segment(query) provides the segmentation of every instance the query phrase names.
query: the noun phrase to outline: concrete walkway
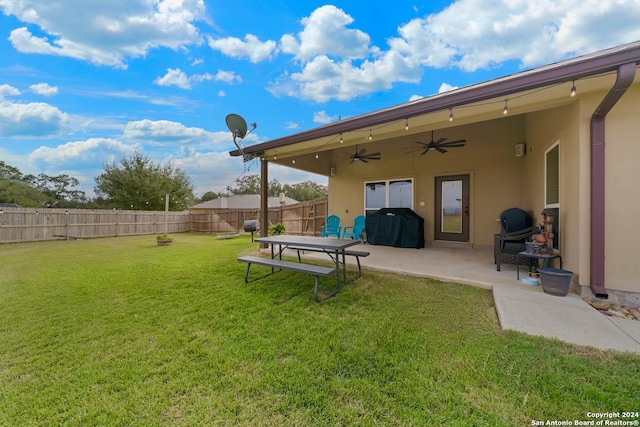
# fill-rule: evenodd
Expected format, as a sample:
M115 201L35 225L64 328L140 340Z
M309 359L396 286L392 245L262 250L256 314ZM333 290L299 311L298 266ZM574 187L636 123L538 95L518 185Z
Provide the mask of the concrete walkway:
M516 266L503 264L500 273L494 268L492 248L470 248L465 245L451 245L418 249L365 245L358 246L357 250L369 251L371 256L360 259L363 269L390 272L437 279L443 281L465 284L492 290L498 315L502 328L561 340L569 343L602 349L640 354L640 321L613 318L603 315L575 294L571 293L565 297L552 296L543 292L540 286L526 286L516 279ZM326 254L306 253L304 257L326 258ZM526 275L526 267L521 267L521 277ZM348 265L355 264L355 259L348 259Z
M531 286L525 289L512 286L497 285L493 287L493 292L496 308L502 329L516 330L527 334L559 339L568 343L597 348L603 350L612 350L640 354L640 321L621 319L606 316L593 308L573 292L564 297L558 297L544 293L539 286Z

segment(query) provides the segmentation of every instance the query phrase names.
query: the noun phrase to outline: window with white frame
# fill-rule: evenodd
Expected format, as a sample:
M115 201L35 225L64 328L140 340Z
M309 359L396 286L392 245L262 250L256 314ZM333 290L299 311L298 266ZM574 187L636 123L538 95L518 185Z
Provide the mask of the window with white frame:
M560 199L559 194L560 190L559 167L560 167L559 160L559 142L556 142L550 149L545 152L545 207L559 207L560 203Z
M409 208L413 209L413 179L400 179L365 182L365 214L369 212L376 211L382 208Z

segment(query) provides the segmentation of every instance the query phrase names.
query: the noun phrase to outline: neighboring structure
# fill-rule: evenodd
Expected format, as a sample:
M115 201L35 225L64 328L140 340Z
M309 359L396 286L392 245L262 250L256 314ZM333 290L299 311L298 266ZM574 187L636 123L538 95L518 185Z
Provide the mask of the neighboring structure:
M200 203L192 207L191 209L260 209L260 204L261 196L258 194L247 194L245 195L236 195L219 197L215 199ZM282 206L286 206L299 203L297 200L287 197L283 194L279 197L268 197L268 207L270 208Z
M640 215L638 160L640 156L640 79L636 72L640 57L640 41L614 48L346 119L306 131L244 148L245 156L261 157L261 183L268 183L268 161L329 176L328 212L340 215L344 223L352 223L354 216L384 207L409 207L425 219L425 239L431 246L441 241L470 245L493 245L493 234L499 231L498 216L506 208L519 207L531 213L536 223L540 223L542 210L552 208L559 211L557 241L566 269L574 272L574 282L580 285L584 293L602 297L628 298L640 304L640 265L635 257L640 237L640 227L634 226ZM359 161L362 156L380 152L380 160ZM451 148L437 142L460 141Z

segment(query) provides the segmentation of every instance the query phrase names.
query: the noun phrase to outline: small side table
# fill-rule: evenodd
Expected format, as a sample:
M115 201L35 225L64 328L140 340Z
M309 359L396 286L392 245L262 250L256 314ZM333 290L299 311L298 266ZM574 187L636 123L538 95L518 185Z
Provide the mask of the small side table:
M550 253L535 253L523 251L524 252L519 252L516 256L516 260L517 278L519 281L519 277L520 257L524 257L528 258L529 271L531 271L531 260L534 259L538 260L541 259L545 260L545 265L550 265L551 260L558 258L560 263L560 269L562 269L562 258L560 254L556 252ZM537 266L537 260L536 263Z

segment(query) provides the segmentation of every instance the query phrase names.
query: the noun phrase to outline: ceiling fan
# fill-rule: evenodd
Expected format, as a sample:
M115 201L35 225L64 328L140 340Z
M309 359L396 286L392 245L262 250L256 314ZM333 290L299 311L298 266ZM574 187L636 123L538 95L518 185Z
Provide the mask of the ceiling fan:
M366 154L366 149L362 149L358 152L358 147L356 144L356 150L354 154L350 156L350 164L357 160L367 164L369 160L380 160L381 158L381 153L379 152L374 153L370 154Z
M421 155L425 154L431 149L435 149L441 153L445 153L448 151L443 148L459 148L464 146L467 140L463 139L453 141L445 142L448 139L443 137L436 141L434 141L434 131L432 131L431 141L429 143L425 143L420 141L416 141L414 142L423 146Z

